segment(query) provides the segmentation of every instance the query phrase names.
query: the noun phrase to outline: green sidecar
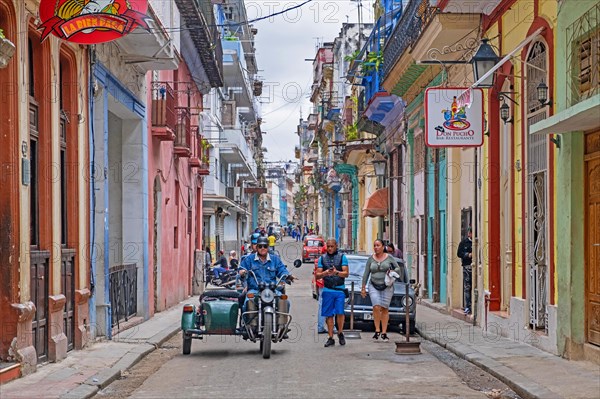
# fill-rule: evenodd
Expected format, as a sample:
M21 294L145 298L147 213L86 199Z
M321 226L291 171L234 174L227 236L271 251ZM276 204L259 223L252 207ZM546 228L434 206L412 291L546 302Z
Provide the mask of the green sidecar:
M202 339L204 335L241 335L236 329L238 323L239 303L239 298L240 294L237 291L228 289L218 289L216 290L207 290L200 297L200 301L199 305L189 304L185 304L183 308L181 323L181 328L183 332L183 355L190 355L192 339Z

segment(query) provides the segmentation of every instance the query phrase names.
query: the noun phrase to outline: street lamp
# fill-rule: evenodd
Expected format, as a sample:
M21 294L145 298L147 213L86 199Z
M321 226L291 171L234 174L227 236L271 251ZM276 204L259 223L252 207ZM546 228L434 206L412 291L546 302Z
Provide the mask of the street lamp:
M489 39L483 38L481 44L474 56L472 57L471 62L473 66L474 76L475 83L477 82L497 64L499 60L499 58L489 43ZM492 74L478 85L478 87L492 87L494 84L495 74Z
M373 159L372 163L374 168L375 174L376 176L381 177L385 176L386 171L386 167L387 161L384 159L379 158L381 159Z
M514 122L513 121L512 117L510 117L510 107L504 101L502 105L500 108L500 116L502 120L503 120L505 124L510 123Z
M552 104L552 99L548 100L548 86L542 81L537 87L537 97L542 106L551 106Z

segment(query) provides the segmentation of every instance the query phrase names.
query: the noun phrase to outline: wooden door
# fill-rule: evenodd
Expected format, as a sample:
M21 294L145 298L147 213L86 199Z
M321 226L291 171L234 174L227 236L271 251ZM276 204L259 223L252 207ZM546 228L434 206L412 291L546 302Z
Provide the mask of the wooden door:
M586 136L585 189L585 283L586 325L586 335L589 343L600 346L600 131Z

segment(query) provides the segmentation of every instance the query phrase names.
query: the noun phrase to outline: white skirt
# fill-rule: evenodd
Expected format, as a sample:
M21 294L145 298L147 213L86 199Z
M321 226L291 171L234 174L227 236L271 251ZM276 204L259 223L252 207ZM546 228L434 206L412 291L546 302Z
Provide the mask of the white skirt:
M388 287L382 291L377 290L372 284L373 283L369 282L368 291L371 302L373 306L380 306L387 309L390 305L393 296L394 290L394 285Z

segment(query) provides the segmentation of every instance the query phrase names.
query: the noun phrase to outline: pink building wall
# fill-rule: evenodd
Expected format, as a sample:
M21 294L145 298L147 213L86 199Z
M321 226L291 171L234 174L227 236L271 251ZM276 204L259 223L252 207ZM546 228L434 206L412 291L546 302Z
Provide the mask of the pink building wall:
M153 136L152 126L153 74L149 73L147 77L147 88L149 151L148 170L149 197L149 292L150 314L166 309L191 296L195 249L201 249L202 237L202 177L197 174L197 169L190 164L191 160L199 156L199 139L197 130L192 129L190 145L191 153L189 157L179 156L174 153L174 141L162 140ZM177 71L159 71L157 82L167 82L174 89L177 100L177 106L187 108L190 104L191 126L199 126L199 115L202 105L202 96L197 90L186 64L182 60Z

